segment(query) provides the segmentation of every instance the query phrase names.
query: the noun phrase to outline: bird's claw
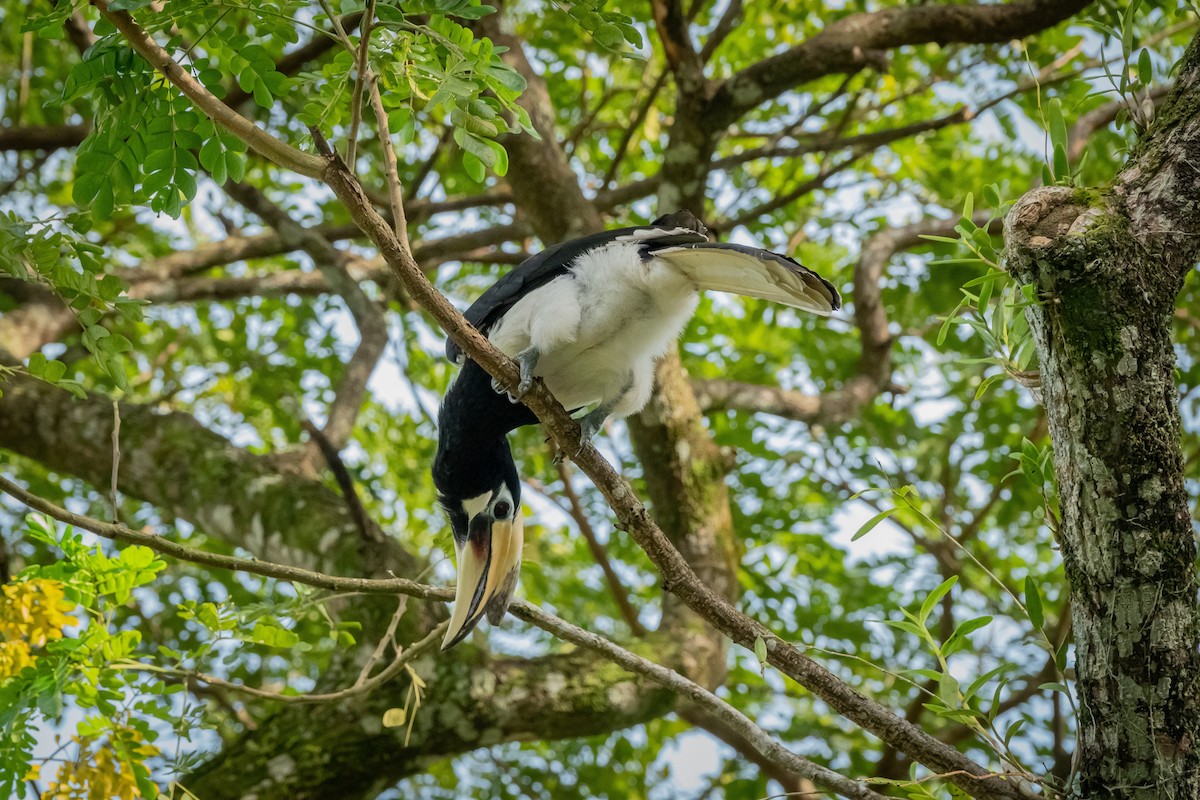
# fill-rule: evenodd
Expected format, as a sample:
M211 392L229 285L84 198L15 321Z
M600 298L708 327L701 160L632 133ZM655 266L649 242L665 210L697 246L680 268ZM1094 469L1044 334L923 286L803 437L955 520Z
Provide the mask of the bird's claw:
M497 379L493 378L491 381L491 388L498 394L505 395L509 399L510 403L515 403L519 402L520 398L524 394L523 390L516 395L506 389Z
M579 447L574 455L577 457L595 437L603 425L607 417L607 410L598 409L581 418L579 421L581 433L580 438Z
M518 354L516 358L519 368L520 376L516 395L518 399L524 397L532 387L535 379L533 372L541 356L541 350L531 346Z

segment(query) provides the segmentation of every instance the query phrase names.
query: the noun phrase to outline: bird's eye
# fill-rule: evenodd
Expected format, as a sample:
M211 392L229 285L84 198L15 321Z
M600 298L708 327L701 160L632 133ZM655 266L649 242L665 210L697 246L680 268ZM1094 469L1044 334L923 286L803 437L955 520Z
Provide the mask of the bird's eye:
M511 505L506 501L500 501L494 506L493 513L495 517L505 519L509 517L511 510Z

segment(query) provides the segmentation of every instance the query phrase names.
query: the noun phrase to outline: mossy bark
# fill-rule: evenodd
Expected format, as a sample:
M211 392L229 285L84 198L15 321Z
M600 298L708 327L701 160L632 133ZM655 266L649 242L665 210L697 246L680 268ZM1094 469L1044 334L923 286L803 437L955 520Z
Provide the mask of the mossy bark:
M1104 189L1042 188L1022 197L1007 219L1008 269L1020 282L1036 287L1040 302L1027 311L1036 342L1062 507L1059 541L1071 592L1079 702L1078 796L1088 798L1200 798L1200 628L1197 611L1196 547L1185 491L1171 321L1178 292L1200 254L1200 123L1200 51L1194 41L1182 65L1176 90L1118 178Z
M591 653L579 651L533 659L487 659L484 653L466 648L454 658L430 654L414 664L429 685L406 743L406 727L383 728L382 716L390 708L403 706L409 682L403 676L373 695L332 704L285 707L258 730L230 744L184 782L190 791L205 800L229 800L252 796L259 800L315 800L323 798L370 798L402 778L426 770L433 762L468 750L514 740L550 740L593 735L644 722L667 713L675 701L671 693Z

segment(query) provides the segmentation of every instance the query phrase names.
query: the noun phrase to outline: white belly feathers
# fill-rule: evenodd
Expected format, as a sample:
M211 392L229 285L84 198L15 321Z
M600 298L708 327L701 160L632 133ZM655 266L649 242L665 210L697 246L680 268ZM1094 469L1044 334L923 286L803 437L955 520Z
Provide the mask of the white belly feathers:
M531 346L542 351L535 372L557 398L568 410L619 398L632 385L634 389L613 412L613 416L625 416L640 410L648 399L653 383L653 362L678 335L698 305L698 290L693 282L659 259L642 260L637 244L620 242L579 256L569 273L526 295L509 309L489 333L490 341L511 357Z

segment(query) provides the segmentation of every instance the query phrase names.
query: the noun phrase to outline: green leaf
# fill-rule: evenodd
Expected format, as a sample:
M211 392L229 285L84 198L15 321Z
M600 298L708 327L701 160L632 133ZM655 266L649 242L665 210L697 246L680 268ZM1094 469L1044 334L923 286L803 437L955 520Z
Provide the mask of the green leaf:
M856 541L865 536L882 522L897 512L897 508L892 508L880 512L872 517L858 529L858 531L852 536L851 541Z
M1153 79L1153 68L1150 53L1147 48L1142 48L1137 59L1137 65L1139 80L1143 86L1149 86Z
M263 621L255 623L250 635L252 641L278 648L292 648L299 642L299 636L294 632Z
M947 658L951 655L965 647L968 643L967 637L972 633L988 625L992 620L993 616L982 616L965 621L957 626L955 630L942 647L943 656Z
M1065 154L1068 141L1068 133L1063 113L1061 101L1057 98L1053 98L1046 104L1046 118L1051 145L1056 148L1061 146Z
M923 627L914 623L908 621L888 620L882 620L883 624L893 628L907 632L917 636L923 638L926 632Z
M1040 630L1044 626L1043 604L1039 589L1036 581L1032 575L1028 575L1025 581L1025 602L1031 623L1035 629Z
M932 591L923 602L917 617L920 623L924 624L937 604L952 588L958 581L958 576L951 576Z
M1053 155L1053 173L1058 180L1064 182L1069 182L1071 176L1071 172L1065 144L1055 144Z

